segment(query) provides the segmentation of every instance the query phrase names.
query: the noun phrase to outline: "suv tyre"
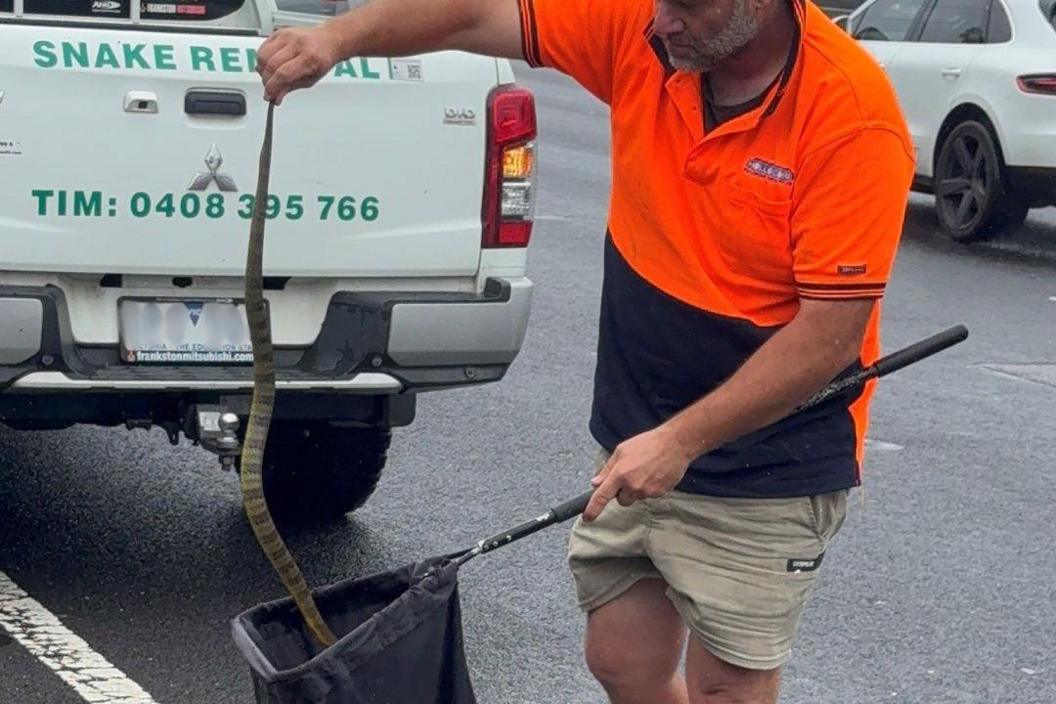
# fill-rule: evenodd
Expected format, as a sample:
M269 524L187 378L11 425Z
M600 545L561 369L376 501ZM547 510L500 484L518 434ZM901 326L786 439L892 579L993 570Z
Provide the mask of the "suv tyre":
M943 228L956 242L968 242L988 238L1005 230L1019 226L1026 218L1028 206L1024 198L1011 190L996 139L988 127L980 122L970 120L958 124L947 136L940 149L936 163L934 183L938 218Z

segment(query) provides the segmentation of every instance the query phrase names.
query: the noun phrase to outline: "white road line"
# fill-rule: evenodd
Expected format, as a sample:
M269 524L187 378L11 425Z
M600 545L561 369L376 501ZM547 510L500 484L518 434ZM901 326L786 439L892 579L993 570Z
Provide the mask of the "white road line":
M64 627L58 619L38 602L34 600L5 574L0 571L0 626L76 691L84 700L93 704L156 704L155 700L138 685L89 647L85 641Z
M1056 387L1056 364L1048 363L1030 363L1026 364L986 364L980 365L986 370L1001 376L1034 383L1051 387Z
M866 438L865 445L868 450L881 451L900 451L904 449L905 446L894 443Z

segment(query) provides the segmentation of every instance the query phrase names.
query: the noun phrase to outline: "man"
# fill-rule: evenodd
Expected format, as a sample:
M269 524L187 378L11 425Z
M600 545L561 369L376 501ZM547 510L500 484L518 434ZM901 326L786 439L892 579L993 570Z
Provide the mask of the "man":
M878 303L892 268L913 169L913 149L890 86L880 69L855 43L804 0L376 0L316 28L281 30L263 44L258 62L267 98L280 103L291 90L312 85L339 60L352 56L394 56L449 48L519 59L565 71L611 107L613 174L591 431L603 448L593 498L572 533L570 561L581 606L587 611L586 660L614 704L771 704L777 700L780 671L826 547L843 523L848 488L858 485L871 386L798 414L793 410L847 367L872 363L878 355Z

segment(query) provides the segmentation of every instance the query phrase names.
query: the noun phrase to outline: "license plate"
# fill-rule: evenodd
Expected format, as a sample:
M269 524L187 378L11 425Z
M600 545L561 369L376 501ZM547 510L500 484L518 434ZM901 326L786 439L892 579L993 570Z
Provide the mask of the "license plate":
M240 364L252 362L252 349L243 301L231 299L126 299L119 300L120 339L122 358L129 363L196 364Z

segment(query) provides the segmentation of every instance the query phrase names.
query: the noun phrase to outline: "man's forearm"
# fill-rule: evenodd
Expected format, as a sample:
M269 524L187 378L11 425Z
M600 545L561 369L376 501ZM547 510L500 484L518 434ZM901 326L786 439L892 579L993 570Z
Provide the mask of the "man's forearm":
M717 389L658 427L625 440L615 448L609 460L592 481L596 489L583 514L584 521L594 520L609 502L617 498L625 505L640 499L661 496L676 487L694 458L784 417L826 384L859 355L861 342L874 306L873 301L808 301L802 301L798 315L757 350L731 378Z
M500 15L516 13L515 0L374 0L327 22L323 27L333 39L341 60L353 56L401 56L448 49L458 49L513 58L519 56L516 48L495 24L501 21Z
M257 71L262 75L265 99L281 104L285 96L292 91L312 86L326 75L336 63L352 56L400 56L452 49L510 58L520 57L522 50L520 11L516 0L373 0L347 13L312 28L282 28L262 43L258 51Z
M784 418L859 357L862 334L872 308L872 301L839 303L855 307L846 318L835 324L822 318L820 312L798 317L779 331L750 357L734 375L718 388L671 419L665 424L693 458Z

